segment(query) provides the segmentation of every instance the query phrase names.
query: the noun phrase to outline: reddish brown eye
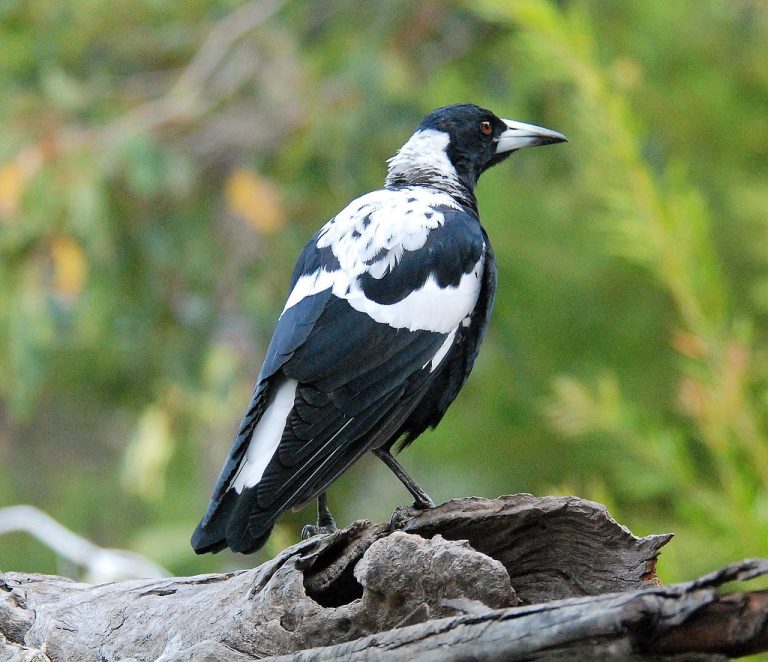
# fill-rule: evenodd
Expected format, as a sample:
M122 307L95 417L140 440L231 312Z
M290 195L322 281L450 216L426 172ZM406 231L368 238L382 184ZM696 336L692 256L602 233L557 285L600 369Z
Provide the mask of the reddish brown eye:
M491 135L493 129L492 125L490 121L482 121L480 124L480 129L483 134L487 136L487 135Z

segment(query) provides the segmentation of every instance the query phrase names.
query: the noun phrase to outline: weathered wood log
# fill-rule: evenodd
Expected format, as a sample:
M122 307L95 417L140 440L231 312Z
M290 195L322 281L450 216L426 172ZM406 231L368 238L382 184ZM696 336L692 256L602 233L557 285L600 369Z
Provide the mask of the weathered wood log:
M514 495L492 500L470 498L453 501L421 513L400 513L398 528L362 521L332 535L302 541L255 569L233 573L157 580L136 580L95 586L80 584L59 577L0 573L0 658L36 662L66 660L250 660L283 654L294 660L367 659L558 659L596 659L616 652L650 660L690 652L737 654L766 648L766 594L758 592L720 598L714 587L736 577L745 579L768 570L768 563L748 562L690 584L661 588L655 574L655 560L670 534L637 538L610 517L603 506L579 499Z
M398 629L329 647L306 650L290 655L269 658L275 662L317 662L335 660L437 660L449 662L463 660L687 660L718 660L768 650L768 590L720 596L715 588L733 580L745 580L768 573L768 560L748 560L733 564L696 581L672 586L562 600L525 607L498 609L469 608L466 615L429 621L422 624Z

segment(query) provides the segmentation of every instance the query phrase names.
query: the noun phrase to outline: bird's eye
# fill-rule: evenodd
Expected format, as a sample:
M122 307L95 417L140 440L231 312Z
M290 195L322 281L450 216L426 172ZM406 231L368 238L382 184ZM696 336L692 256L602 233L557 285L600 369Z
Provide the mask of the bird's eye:
M482 121L480 124L480 129L483 134L487 136L492 134L493 128L491 122L486 120L487 121Z

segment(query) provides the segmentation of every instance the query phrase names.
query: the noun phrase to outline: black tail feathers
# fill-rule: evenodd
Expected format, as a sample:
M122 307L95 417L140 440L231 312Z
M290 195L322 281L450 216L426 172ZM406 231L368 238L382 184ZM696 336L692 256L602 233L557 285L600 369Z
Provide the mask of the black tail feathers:
M196 528L191 539L191 544L196 554L215 553L229 547L232 551L246 554L255 552L265 544L271 534L272 526L265 528L261 527L255 536L248 518L238 517L239 513L234 512L238 502L243 496L230 489L224 495L219 503L211 503L209 510Z

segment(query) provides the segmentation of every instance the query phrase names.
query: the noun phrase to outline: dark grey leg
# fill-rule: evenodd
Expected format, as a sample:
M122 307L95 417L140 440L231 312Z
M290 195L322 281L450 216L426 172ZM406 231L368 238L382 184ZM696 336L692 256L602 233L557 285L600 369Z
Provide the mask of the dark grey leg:
M388 450L380 448L373 451L374 454L384 462L403 484L413 496L415 500L413 506L416 509L423 510L435 507L435 503L427 493L420 487L416 483L407 473L400 463L394 458Z
M337 525L327 505L327 497L325 492L318 495L317 506L317 526L323 529L327 529L330 532L337 530Z

